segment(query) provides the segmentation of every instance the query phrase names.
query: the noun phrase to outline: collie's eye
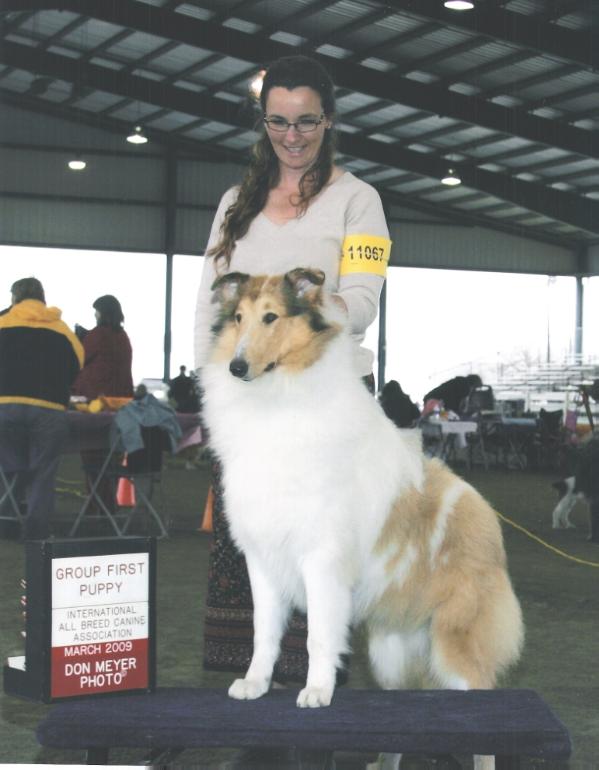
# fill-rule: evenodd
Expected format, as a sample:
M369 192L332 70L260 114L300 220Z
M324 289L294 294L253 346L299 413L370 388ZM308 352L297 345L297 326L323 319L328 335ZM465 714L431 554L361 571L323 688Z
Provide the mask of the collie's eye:
M278 315L274 313L270 312L266 313L263 317L263 323L267 325L268 325L274 322L278 317Z
M235 318L236 322L239 323L241 322L242 318L242 314L240 313L236 313Z

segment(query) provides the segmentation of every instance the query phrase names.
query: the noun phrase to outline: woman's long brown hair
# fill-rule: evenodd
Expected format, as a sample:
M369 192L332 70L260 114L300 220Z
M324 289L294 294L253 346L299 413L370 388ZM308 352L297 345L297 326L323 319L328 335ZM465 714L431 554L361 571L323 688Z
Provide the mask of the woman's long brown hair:
M251 223L264 207L270 191L278 184L280 176L279 163L266 132L262 127L262 135L253 148L249 166L241 183L236 201L226 210L219 241L206 254L223 261L228 269L236 242L246 234ZM265 76L260 99L263 113L265 112L268 93L271 88L280 86L290 90L302 86L310 87L320 95L324 114L330 120L335 113L334 84L326 71L316 60L303 56L291 56L279 59L270 66ZM310 203L321 191L330 179L333 168L336 143L334 129L325 129L323 141L315 162L300 179L297 205L300 215L304 214Z

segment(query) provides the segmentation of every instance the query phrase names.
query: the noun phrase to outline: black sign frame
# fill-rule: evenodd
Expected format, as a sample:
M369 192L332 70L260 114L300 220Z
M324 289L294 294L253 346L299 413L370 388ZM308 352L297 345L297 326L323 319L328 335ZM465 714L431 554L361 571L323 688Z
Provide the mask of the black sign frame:
M43 703L93 697L106 697L143 692L153 692L156 686L156 538L127 536L116 538L73 538L61 540L27 541L25 547L26 588L25 657L25 670L4 665L4 693ZM147 688L124 688L115 691L53 697L51 688L52 678L52 563L54 559L91 556L106 556L147 552L149 569L148 582L148 657Z

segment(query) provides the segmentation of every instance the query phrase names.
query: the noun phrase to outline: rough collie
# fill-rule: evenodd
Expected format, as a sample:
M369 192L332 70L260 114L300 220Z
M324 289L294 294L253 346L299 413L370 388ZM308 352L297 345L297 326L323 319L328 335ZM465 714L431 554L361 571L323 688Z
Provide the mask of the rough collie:
M234 681L228 693L238 699L255 699L267 692L288 616L293 606L307 612L309 667L306 684L296 700L299 707L327 706L332 699L340 656L348 649L349 627L363 621L368 627L370 661L375 678L383 688L400 688L422 673L433 687L457 689L494 687L498 674L518 658L523 638L521 612L508 576L500 526L495 512L472 487L452 473L443 463L423 456L418 432L397 430L365 387L354 369L352 344L342 314L323 288L324 274L316 270L296 269L280 277L255 277L234 273L218 278L213 287L220 307L210 363L204 367L205 411L212 446L223 461L226 512L232 536L246 557L254 602L254 654L245 677Z

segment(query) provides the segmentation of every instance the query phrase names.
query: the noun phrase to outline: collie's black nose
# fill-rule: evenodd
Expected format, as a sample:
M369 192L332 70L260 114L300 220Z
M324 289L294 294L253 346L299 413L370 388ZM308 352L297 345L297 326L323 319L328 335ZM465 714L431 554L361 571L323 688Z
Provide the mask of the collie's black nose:
M239 378L243 378L247 373L249 368L246 360L240 358L236 358L231 361L229 368L232 375Z

